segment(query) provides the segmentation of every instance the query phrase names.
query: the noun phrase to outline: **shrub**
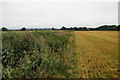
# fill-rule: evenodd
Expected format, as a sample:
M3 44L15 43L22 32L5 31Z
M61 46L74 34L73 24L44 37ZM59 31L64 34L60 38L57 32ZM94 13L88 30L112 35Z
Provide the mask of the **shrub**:
M70 32L66 32L69 34L63 34L60 32L45 32L40 31L26 32L28 31L21 33L17 32L13 32L3 33L3 50L2 54L3 68L3 78L6 79L10 77L11 78L40 78L57 77L57 75L62 75L66 76L70 75L66 72L70 67L70 65L66 63L65 64L66 58L68 61L68 63L70 59L71 58L67 59L67 56L73 53L68 51L70 53L66 56L65 57L67 50L67 45L70 45L69 39L70 37ZM9 76L8 77L8 72L11 75ZM62 35L57 35L57 34L61 34ZM71 48L73 48L72 46Z

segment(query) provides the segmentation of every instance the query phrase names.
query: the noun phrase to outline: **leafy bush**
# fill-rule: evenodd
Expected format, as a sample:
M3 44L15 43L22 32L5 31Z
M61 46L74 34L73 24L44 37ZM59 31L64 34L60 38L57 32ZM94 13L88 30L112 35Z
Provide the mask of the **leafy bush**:
M64 77L68 77L69 73L68 75L67 70L71 68L71 66L73 63L73 59L71 53L72 55L72 51L68 50L67 46L70 45L72 46L68 49L73 49L72 42L70 42L71 32L67 32L61 31L63 32L57 31L52 32L42 31L36 31L30 32L26 31L24 32L9 32L3 33L2 43L3 43L2 53L3 71L3 77L4 79L13 78L41 78ZM68 62L71 62L68 64L66 63ZM66 61L67 59L67 62ZM59 75L61 76L58 76Z

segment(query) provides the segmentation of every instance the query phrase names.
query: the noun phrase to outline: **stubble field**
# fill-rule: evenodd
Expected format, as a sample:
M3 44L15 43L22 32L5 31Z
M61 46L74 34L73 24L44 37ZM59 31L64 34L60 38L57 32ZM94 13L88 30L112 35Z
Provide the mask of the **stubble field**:
M87 78L117 78L118 76L118 32L116 31L78 31L74 32L75 34L76 50L75 49L76 53L76 57L78 70L78 75L79 73L78 77Z

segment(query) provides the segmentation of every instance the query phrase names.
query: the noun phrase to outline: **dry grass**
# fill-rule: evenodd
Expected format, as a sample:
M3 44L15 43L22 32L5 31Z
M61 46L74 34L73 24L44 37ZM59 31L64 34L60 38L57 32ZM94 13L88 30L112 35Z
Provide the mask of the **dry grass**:
M75 34L76 48L75 52L76 51L77 64L78 70L78 75L79 73L78 77L87 78L117 78L118 76L118 71L117 73L118 69L118 32L116 31L76 31L74 32Z

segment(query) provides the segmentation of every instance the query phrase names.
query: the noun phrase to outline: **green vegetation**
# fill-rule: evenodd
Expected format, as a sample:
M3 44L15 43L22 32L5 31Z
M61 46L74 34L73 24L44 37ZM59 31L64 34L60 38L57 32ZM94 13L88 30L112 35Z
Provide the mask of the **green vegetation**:
M118 31L76 31L60 30L56 30L52 29L54 30L46 30L26 31L4 31L2 36L2 70L3 68L2 75L3 79L18 78L31 78L29 79L38 78L118 78L119 73L118 72L118 44Z
M120 29L120 25L116 26L118 25L103 25L96 28L92 28L82 27L73 27L67 28L63 26L61 29L62 30L68 30L81 31L119 31Z
M19 31L23 30L21 31L32 30L30 31L35 30L67 30L80 31L120 31L120 25L103 25L95 28L81 27L69 27L71 28L66 27L62 26L64 27L61 27L61 29L53 28L55 27L49 28L35 28L33 29L34 28L28 29L27 29L24 27L21 29L16 30ZM3 26L2 31L8 31L8 29L4 27Z
M45 78L66 77L74 77L73 71L74 67L73 51L74 47L74 37L70 31L23 31L25 32L19 31L6 31L8 32L3 32L2 45L3 45L2 52L3 71L2 75L3 79L16 78Z
M24 27L23 26L22 31L26 31L26 28Z
M2 31L8 31L8 29L4 27L2 27Z

